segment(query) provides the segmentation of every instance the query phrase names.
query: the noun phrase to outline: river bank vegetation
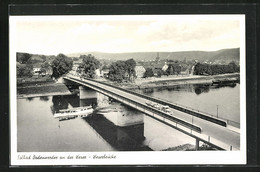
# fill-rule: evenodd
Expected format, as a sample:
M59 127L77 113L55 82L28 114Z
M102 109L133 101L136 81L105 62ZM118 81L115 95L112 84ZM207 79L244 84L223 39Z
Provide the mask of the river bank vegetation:
M197 75L216 75L230 73L235 73L240 71L240 67L233 62L231 62L227 65L218 65L204 64L198 63L195 65L194 74Z
M120 83L124 81L129 82L133 82L136 76L136 70L135 72L136 63L134 59L129 59L125 61L117 61L112 63L109 68L108 79L112 81L118 82Z
M137 62L132 58L125 60L119 60L108 63L90 54L86 55L80 55L79 58L73 57L69 57L63 54L59 54L56 56L34 55L26 53L17 53L17 80L18 94L32 94L36 94L38 89L40 94L44 92L43 89L49 89L45 92L55 92L59 86L55 85L57 79L69 73L80 77L96 79L126 88L139 88L162 87L183 84L206 83L212 83L213 80L235 78L239 80L239 74L240 68L238 63L232 62L225 64L205 63L193 61L188 62L185 57L184 61L172 60L168 60L163 62L158 59L150 62ZM143 69L143 73L137 70L137 66L139 69ZM53 88L50 88L49 85L53 85ZM25 90L30 88L30 90L26 91Z

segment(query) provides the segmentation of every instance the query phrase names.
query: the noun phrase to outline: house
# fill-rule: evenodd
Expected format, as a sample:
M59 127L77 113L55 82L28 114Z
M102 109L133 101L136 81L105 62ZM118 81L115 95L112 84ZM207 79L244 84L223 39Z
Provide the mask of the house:
M96 69L95 71L95 75L98 77L101 77L101 70L100 69Z
M47 68L45 72L47 76L48 75L52 75L53 72L51 67Z
M189 68L183 69L185 68L183 68L180 73L182 75L189 75L189 70L190 72Z
M39 75L40 74L41 68L39 67L34 67L33 70L33 76L34 74Z
M99 76L106 78L108 77L109 69L107 68L104 69L104 67L101 71L101 75Z
M163 71L166 71L168 68L169 67L167 63L165 63L165 64L162 68Z
M71 69L70 73L73 75L77 75L81 73L82 72L82 68L80 68L81 62L82 64L82 59L77 60L79 61L73 61L72 71Z
M146 70L142 65L136 65L135 70L137 79L138 78L144 77L143 76Z

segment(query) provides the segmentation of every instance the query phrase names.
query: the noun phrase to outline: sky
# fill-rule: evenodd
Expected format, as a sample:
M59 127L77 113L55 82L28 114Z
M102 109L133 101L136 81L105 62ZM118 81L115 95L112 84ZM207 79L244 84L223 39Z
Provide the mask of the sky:
M16 52L24 52L37 54L54 55L61 53L65 54L96 51L103 52L117 53L126 52L165 52L188 51L196 50L203 51L214 51L226 48L237 48L241 46L241 28L243 32L243 16L239 15L149 15L140 16L135 15L123 16L118 15L116 16L22 16L11 16L10 29L14 39L10 42L15 44Z

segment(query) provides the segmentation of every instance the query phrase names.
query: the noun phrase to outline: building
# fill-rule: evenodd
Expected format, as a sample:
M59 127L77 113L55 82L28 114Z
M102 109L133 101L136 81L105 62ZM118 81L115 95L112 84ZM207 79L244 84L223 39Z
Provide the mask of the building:
M157 64L160 60L159 53L159 52L157 52L157 56L155 60Z
M101 77L101 73L102 74L100 69L96 69L95 72L96 77Z
M82 68L81 70L80 66L82 62L82 59L77 60L79 61L73 61L72 71L71 69L70 74L75 75L77 75L81 73L82 72Z
M169 67L167 63L165 63L165 64L162 68L163 71L166 71L168 68Z
M34 67L33 70L33 75L37 75L38 74L39 76L41 69L40 67Z
M146 70L142 65L138 65L135 67L136 77L139 78L143 77L144 74Z
M99 76L106 78L108 77L109 69L107 67L106 69L102 69L101 71L101 75Z

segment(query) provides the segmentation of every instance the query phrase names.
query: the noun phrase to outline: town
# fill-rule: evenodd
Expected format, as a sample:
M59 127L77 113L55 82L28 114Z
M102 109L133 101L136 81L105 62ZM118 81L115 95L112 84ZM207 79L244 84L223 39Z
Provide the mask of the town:
M18 87L27 84L25 83L36 85L55 82L60 77L68 73L72 75L77 75L82 77L98 79L103 79L118 83L142 83L150 79L157 80L164 78L168 79L177 77L180 78L197 75L205 76L239 72L239 61L233 61L229 62L217 60L218 61L212 61L208 60L200 61L195 58L187 60L186 56L183 60L167 59L160 59L160 53L154 53L154 57L149 60L138 60L138 57L131 58L126 60L119 60L103 59L90 54L86 55L81 55L78 57L69 57L63 54L60 54L56 56L37 55L25 53L17 53L17 81Z

